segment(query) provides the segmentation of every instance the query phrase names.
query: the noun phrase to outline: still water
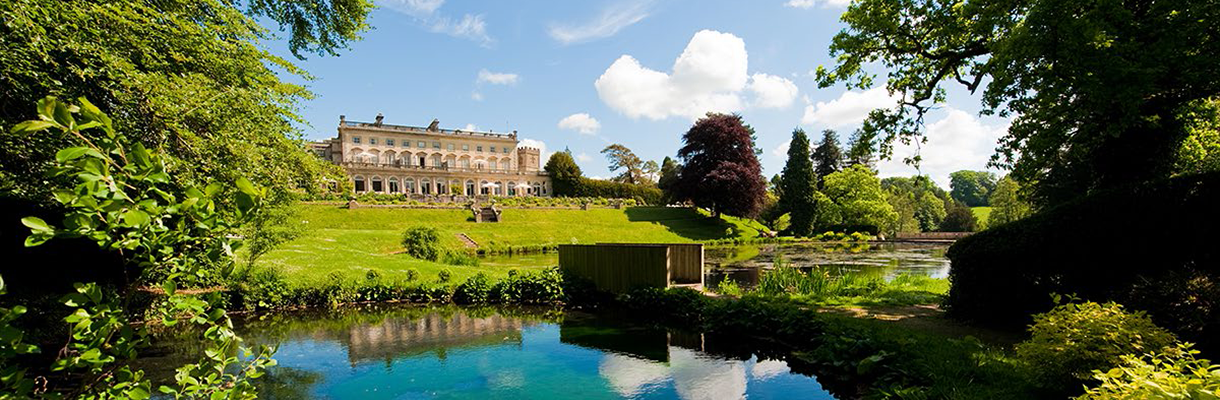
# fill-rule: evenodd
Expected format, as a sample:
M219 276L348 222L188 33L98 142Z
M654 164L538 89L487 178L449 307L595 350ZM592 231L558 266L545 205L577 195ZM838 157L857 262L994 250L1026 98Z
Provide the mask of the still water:
M795 267L807 270L818 269L824 270L832 274L852 273L877 276L888 279L904 274L924 275L936 278L946 278L951 264L945 256L948 244L894 243L814 243L773 244L705 247L705 283L710 287L714 287L725 279L735 280L741 287L752 287L757 283L760 276L773 266L777 259L781 259ZM488 256L480 259L480 264L507 268L516 267L553 266L558 264L557 254L553 253Z
M271 368L261 384L261 397L284 399L312 398L319 399L686 399L789 398L832 399L813 376L794 372L784 360L760 356L740 347L742 340L712 338L701 334L630 323L625 319L569 311L564 313L516 308L461 308L453 306L371 306L323 312L277 315L239 322L239 329L251 343L278 344L278 366Z

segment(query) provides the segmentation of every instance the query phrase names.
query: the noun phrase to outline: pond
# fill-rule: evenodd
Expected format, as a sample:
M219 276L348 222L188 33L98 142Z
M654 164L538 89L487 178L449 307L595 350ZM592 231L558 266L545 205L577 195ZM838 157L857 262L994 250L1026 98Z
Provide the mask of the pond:
M780 257L793 266L807 270L822 269L833 275L848 272L882 277L888 280L901 274L913 274L941 278L947 277L950 266L945 254L948 244L902 243L814 243L796 243L705 247L705 283L710 287L714 287L727 278L734 280L744 287L752 287L757 283L760 275L774 265L775 259ZM481 259L481 264L504 267L543 266L553 266L558 264L558 255L554 252L536 254L487 256Z
M278 345L277 366L271 368L260 384L261 398L372 399L540 399L563 398L601 399L626 398L636 399L833 398L813 376L797 373L783 359L763 357L739 346L746 341L706 336L700 333L674 331L654 326L634 324L615 316L521 308L464 308L453 306L404 306L384 305L284 314L238 320L238 330L249 342ZM188 360L189 347L162 342L160 355L143 359L153 367Z

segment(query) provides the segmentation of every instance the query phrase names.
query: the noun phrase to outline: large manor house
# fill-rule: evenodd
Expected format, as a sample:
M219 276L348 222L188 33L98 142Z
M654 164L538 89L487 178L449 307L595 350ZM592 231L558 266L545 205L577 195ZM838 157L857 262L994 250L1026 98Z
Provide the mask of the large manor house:
M551 190L549 177L540 169L540 149L519 146L516 130L508 134L462 130L439 129L439 121L435 120L427 127L407 126L384 124L382 114L377 115L375 122L355 122L340 116L337 137L312 144L316 155L344 167L356 194L367 193L399 194L416 199L436 199L454 196L548 196Z

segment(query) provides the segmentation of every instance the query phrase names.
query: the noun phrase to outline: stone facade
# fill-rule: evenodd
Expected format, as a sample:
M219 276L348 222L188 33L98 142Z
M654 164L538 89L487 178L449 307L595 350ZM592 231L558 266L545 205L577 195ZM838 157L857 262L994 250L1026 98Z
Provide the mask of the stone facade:
M436 119L427 127L420 127L384 124L380 113L374 123L350 121L340 115L338 137L313 143L312 148L318 156L344 167L356 193L402 194L409 197L550 196L551 181L540 167L540 149L519 146L516 130L508 134L474 131L441 129Z

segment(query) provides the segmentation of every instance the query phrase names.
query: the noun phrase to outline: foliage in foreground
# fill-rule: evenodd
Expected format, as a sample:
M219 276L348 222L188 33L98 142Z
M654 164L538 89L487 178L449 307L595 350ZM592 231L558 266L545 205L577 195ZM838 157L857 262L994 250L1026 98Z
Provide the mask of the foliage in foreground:
M1176 347L1163 352L1151 353L1143 356L1123 355L1118 366L1107 371L1094 371L1094 378L1102 383L1088 389L1079 399L1085 400L1140 399L1211 399L1220 398L1220 365L1214 365L1208 360L1195 357L1200 353L1188 344L1180 344Z
M1048 312L1034 316L1035 323L1029 328L1031 337L1015 347L1015 355L1025 362L1036 382L1041 387L1067 394L1077 390L1092 377L1095 370L1109 370L1119 364L1122 356L1164 352L1175 343L1174 336L1153 323L1143 311L1128 312L1120 305L1113 303L1080 302L1063 304Z
M218 306L216 294L191 295L180 292L176 288L210 282L233 268L233 250L241 244L234 234L259 208L265 192L243 178L235 182L239 192L233 199L221 197L219 183L200 188L183 184L168 173L164 158L115 130L109 117L83 98L74 106L49 96L38 103L38 120L26 121L12 128L15 135L40 135L47 130L60 131L73 145L56 153L55 177L76 183L70 188L55 189L54 198L65 210L62 222L56 226L36 217L26 217L21 222L31 230L25 245L34 247L56 238L86 238L102 249L123 254L136 279L117 289L92 283L75 283L75 290L60 301L73 311L63 318L71 334L49 368L52 374L43 381L47 397L118 398L149 398L153 384L129 364L147 343L150 328L169 327L185 322L200 327L198 339L209 349L199 362L178 367L175 386L161 385L158 391L176 398L256 398L257 392L249 381L261 375L264 368L274 365L271 348L250 349L234 334L229 316ZM12 350L3 350L4 386L26 391L31 387L21 365L13 369L12 356L31 349L19 346L19 338L7 324L0 329ZM142 285L156 286L166 294L145 311L134 305L132 297ZM85 130L101 131L90 139L81 133ZM16 392L15 396L29 396L31 392Z

